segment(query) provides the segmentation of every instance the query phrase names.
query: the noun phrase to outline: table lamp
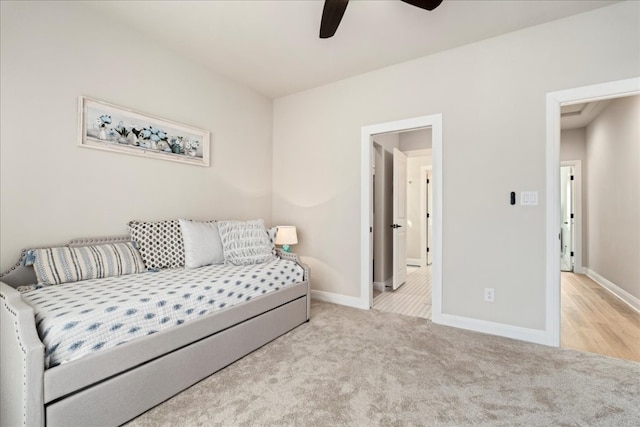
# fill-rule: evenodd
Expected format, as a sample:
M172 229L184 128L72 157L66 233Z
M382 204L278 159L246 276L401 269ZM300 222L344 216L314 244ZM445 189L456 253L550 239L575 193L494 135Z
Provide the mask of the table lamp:
M275 242L276 245L282 245L282 249L286 252L291 252L290 245L297 244L298 242L296 228L295 226L277 226L277 230Z

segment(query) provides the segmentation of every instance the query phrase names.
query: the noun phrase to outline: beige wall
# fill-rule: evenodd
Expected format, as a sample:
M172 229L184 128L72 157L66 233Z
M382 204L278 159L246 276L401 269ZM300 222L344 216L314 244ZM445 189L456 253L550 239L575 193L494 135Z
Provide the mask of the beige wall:
M583 164L583 168L586 157L586 128L579 128L577 129L565 130L561 132L560 157L561 161L576 160L580 160Z
M414 60L278 99L274 102L274 219L293 218L307 236L298 248L314 272L313 288L355 298L360 296L360 231L368 225L360 223L360 139L362 126L437 113L443 114L443 280L442 313L541 330L545 329L545 187L546 93L554 91L637 76L640 72L640 2L623 2L601 9ZM509 206L509 192L539 190L539 207ZM495 288L495 303L483 303L484 287Z
M613 100L607 107L586 129L586 147L588 172L586 180L586 200L589 216L586 224L588 232L586 240L589 256L585 263L588 268L634 296L640 298L640 122L640 95Z
M72 238L127 233L126 223L133 219L149 220L182 217L198 219L262 217L270 223L272 196L272 102L170 52L123 26L86 12L78 2L1 2L0 116L0 211L1 269L5 269L17 261L20 249L33 245L62 243ZM206 168L77 147L77 99L79 95L89 96L211 131L211 166Z

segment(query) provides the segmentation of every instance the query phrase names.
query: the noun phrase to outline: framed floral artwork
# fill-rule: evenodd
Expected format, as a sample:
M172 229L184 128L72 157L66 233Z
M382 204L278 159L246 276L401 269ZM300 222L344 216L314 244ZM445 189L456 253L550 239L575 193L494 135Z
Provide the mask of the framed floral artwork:
M208 131L192 127L168 120L138 112L130 109L80 95L79 100L79 137L78 144L82 147L111 151L202 166L209 166L209 153L210 135Z

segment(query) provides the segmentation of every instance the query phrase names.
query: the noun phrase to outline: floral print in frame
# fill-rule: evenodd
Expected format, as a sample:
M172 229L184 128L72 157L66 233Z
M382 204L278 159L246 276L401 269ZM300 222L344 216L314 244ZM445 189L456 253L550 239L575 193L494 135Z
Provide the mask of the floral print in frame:
M161 118L141 113L130 109L87 97L79 96L79 146L98 149L204 166L209 166L209 132Z

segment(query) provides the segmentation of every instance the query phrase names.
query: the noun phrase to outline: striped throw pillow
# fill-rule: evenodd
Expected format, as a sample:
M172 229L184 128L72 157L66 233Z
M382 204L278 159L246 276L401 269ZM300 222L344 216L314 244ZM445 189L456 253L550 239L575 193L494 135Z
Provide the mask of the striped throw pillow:
M83 280L137 273L145 271L145 266L138 251L131 242L77 247L58 247L38 249L34 249L32 253L35 257L34 268L39 284L53 285Z

